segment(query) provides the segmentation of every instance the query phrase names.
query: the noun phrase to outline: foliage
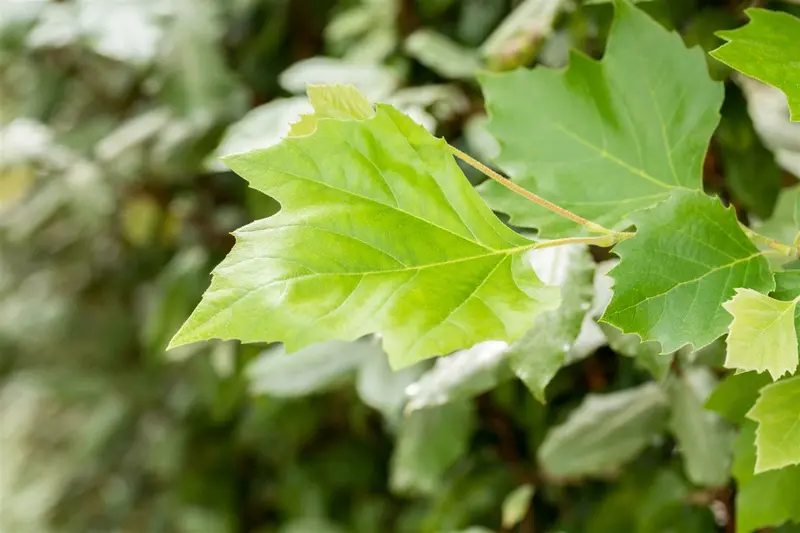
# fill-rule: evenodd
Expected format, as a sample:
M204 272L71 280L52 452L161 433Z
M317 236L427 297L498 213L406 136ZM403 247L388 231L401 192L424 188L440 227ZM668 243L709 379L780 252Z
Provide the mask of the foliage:
M797 113L796 42L786 38L800 22L797 5L775 1L745 12L743 2L499 0L137 0L109 5L89 0L26 2L0 1L0 415L0 533L340 533L633 532L791 531L800 526L797 337L800 126L786 118Z

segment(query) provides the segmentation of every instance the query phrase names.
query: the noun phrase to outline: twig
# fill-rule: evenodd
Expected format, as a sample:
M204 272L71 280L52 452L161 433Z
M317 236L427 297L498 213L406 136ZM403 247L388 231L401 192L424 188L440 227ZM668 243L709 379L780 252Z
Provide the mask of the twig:
M610 235L618 233L586 219L563 208L525 189L463 152L452 146L448 145L452 153L457 157L469 165L510 190L543 207L563 217L571 220L583 226L592 232L606 235Z

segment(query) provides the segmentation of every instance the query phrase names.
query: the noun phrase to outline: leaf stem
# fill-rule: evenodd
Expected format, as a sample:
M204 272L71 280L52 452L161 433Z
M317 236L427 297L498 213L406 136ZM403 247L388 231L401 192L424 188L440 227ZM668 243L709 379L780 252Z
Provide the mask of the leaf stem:
M742 229L749 238L754 241L771 248L781 253L781 254L789 257L798 255L798 248L781 243L775 240L759 234L740 222L739 224Z
M557 246L573 244L587 244L602 247L610 247L622 241L632 237L636 234L632 232L616 232L611 234L594 237L576 237L548 240L535 243L533 248L538 249Z
M510 190L543 207L561 216L571 220L583 226L592 232L607 235L615 235L619 233L577 215L523 188L455 147L448 145L449 148L454 155L469 165Z

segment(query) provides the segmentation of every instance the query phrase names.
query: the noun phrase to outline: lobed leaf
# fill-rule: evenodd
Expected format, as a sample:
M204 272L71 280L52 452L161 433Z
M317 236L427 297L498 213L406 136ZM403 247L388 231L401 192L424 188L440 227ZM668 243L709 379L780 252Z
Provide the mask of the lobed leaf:
M728 42L710 53L720 61L749 76L781 89L786 95L791 113L791 120L800 122L800 38L800 19L787 13L755 8L745 10L751 22L741 28L718 32L717 35Z
M391 106L380 105L369 119L339 106L340 118L332 118L330 109L316 116L312 134L288 137L275 147L227 157L225 162L258 190L275 198L282 205L279 214L250 224L235 232L237 242L229 256L214 270L212 282L201 303L171 342L172 347L214 337L252 342L283 341L290 352L316 342L333 339L354 340L372 332L382 333L383 345L393 367L405 366L422 359L468 347L487 339L513 342L530 326L538 314L559 305L558 289L544 286L521 256L535 244L509 229L493 215L464 177L443 140L437 139ZM341 87L318 88L327 96L325 105L335 105Z
M665 200L675 187L701 189L701 168L711 136L718 122L723 95L723 85L710 79L702 50L687 50L678 34L669 32L637 8L619 0L615 2L615 16L604 58L599 62L573 51L569 66L565 71L542 68L479 76L491 119L487 127L503 147L496 162L520 185L569 210L608 227L622 226L630 213ZM509 214L514 225L538 228L541 234L560 235L577 232L578 226L548 211L532 207L523 199L491 181L480 188L492 209Z
M786 373L793 373L798 366L798 344L794 320L797 300L781 301L748 289L737 289L735 297L722 305L734 318L729 329L725 367L743 370L768 371L775 381Z
M672 352L689 343L699 350L724 334L731 319L720 304L734 295L735 287L767 292L774 288L774 280L766 260L740 228L733 210L724 208L718 200L697 191L676 190L668 200L651 209L640 212L632 216L637 228L636 235L616 246L614 250L620 257L620 263L609 273L615 280L613 297L601 320L617 327L626 333L635 333L645 340L655 340L661 343L662 353Z

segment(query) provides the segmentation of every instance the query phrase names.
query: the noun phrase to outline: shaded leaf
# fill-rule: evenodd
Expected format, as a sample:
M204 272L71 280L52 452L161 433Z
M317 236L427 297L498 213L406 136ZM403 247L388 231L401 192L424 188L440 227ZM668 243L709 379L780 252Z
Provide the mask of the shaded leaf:
M751 533L761 528L780 525L790 521L800 522L800 493L797 489L800 484L800 466L793 466L755 474L756 455L755 440L756 426L755 422L748 422L743 427L735 444L733 474L737 481L738 490L736 497L736 533Z
M719 384L706 401L705 407L720 414L728 420L737 424L741 424L747 414L755 403L761 388L773 381L768 374L753 372L746 372L728 376Z
M693 483L700 486L719 487L727 484L732 459L731 452L734 434L729 426L715 413L705 409L704 404L708 395L716 385L716 380L709 370L702 367L688 370L668 383L668 392L670 397L671 411L669 426L676 438L684 461L684 468L688 479Z
M392 490L401 493L410 493L431 494L440 488L446 471L466 452L473 425L473 408L470 402L454 402L437 407L417 410L408 415L402 423L391 462L390 483Z
M582 404L573 411L565 422L551 429L539 449L538 458L542 467L550 475L561 478L569 478L604 474L615 471L623 464L633 459L664 430L667 412L667 397L658 385L651 383L622 391L601 395L589 394Z

